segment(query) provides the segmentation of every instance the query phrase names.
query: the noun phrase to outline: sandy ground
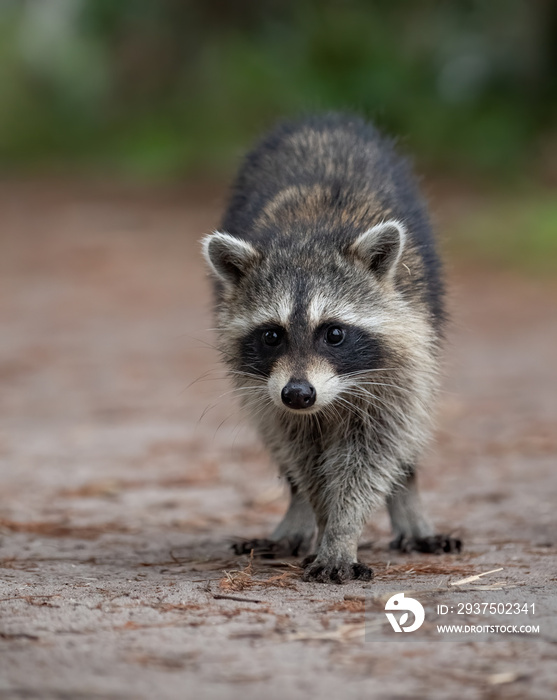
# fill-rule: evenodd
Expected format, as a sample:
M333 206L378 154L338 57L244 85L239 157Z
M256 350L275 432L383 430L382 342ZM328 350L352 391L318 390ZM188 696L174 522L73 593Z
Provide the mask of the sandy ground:
M548 282L523 279L492 270L472 271L449 265L453 323L437 439L423 466L421 481L428 508L440 530L461 534L466 546L461 556L403 555L389 552L387 516L380 512L363 535L361 557L376 569L372 583L328 586L300 582L296 562L253 561L230 554L233 537L266 535L285 508L285 497L263 451L230 400L210 343L209 290L196 241L217 222L221 199L196 191L155 193L73 185L51 187L5 183L0 186L0 446L2 497L0 504L0 697L5 698L374 698L557 698L557 634L555 630L557 451L557 289ZM540 635L470 636L458 643L433 641L431 635L396 643L365 640L364 599L371 600L368 621L384 615L381 602L393 592L449 589L451 581L500 568L497 572L459 589L476 600L534 601L545 614Z

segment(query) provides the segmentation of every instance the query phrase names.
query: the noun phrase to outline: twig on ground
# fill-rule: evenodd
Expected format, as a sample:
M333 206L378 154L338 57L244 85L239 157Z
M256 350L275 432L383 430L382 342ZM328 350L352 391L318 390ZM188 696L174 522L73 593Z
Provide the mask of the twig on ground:
M459 586L474 582L487 575L498 572L503 570L503 567L501 567L496 569L485 572L449 583L450 586Z
M222 594L214 593L210 593L214 599L224 599L236 601L241 602L246 602L259 604L264 602L263 600L246 598L238 596Z

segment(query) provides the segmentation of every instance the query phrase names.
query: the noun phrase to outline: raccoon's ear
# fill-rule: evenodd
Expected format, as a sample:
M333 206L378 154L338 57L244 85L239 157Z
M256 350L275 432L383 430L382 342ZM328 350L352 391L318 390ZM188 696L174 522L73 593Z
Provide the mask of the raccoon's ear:
M261 258L260 254L250 243L226 233L216 232L205 237L202 242L203 254L209 266L217 277L224 283L228 285L237 283L249 268Z
M376 225L359 236L349 248L350 252L372 272L381 278L391 277L395 271L405 243L406 235L405 227L398 220L390 220Z

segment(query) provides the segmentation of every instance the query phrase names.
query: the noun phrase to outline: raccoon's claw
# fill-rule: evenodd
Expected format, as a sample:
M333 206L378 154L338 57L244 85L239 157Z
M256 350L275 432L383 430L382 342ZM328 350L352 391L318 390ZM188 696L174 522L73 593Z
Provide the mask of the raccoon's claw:
M369 581L374 576L372 569L366 565L360 562L337 562L330 564L320 561L314 556L308 557L304 560L303 565L305 569L302 580L308 582L332 583L341 584L351 580L356 580Z
M261 538L253 538L255 539L244 540L237 542L232 545L232 549L236 555L249 554L253 551L254 556L258 556L264 558L273 558L279 555L279 543L273 541L269 539Z
M232 545L232 549L236 555L249 554L253 551L254 556L269 559L292 556L297 556L302 542L302 538L290 539L286 538L276 541L265 538L255 538L237 542Z
M449 535L440 534L420 538L414 537L399 536L390 543L390 548L406 553L414 551L422 553L438 554L449 553L460 553L462 549L462 541L458 538L453 537Z

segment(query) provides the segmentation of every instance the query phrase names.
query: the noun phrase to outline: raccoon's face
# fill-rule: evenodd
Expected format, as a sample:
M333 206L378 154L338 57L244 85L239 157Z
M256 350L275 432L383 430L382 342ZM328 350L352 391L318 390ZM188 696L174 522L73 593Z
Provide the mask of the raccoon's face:
M336 399L345 387L347 378L366 369L378 368L382 364L384 351L379 339L357 325L343 320L341 314L313 320L300 309L299 313L294 312L282 324L273 322L259 324L244 335L240 342L241 371L252 372L265 379L270 397L276 405L291 411L314 412L324 408Z
M394 280L404 244L405 235L403 226L395 220L372 227L344 249L320 246L313 240L271 244L262 251L252 244L225 233L216 233L204 239L204 254L217 280L219 292L218 315L220 337L219 344L238 384L264 386L266 397L283 410L300 414L317 412L337 401L344 401L343 394L363 387L369 374L388 370L397 356L396 339L392 342L392 330L401 323L400 313L410 315L395 289Z

